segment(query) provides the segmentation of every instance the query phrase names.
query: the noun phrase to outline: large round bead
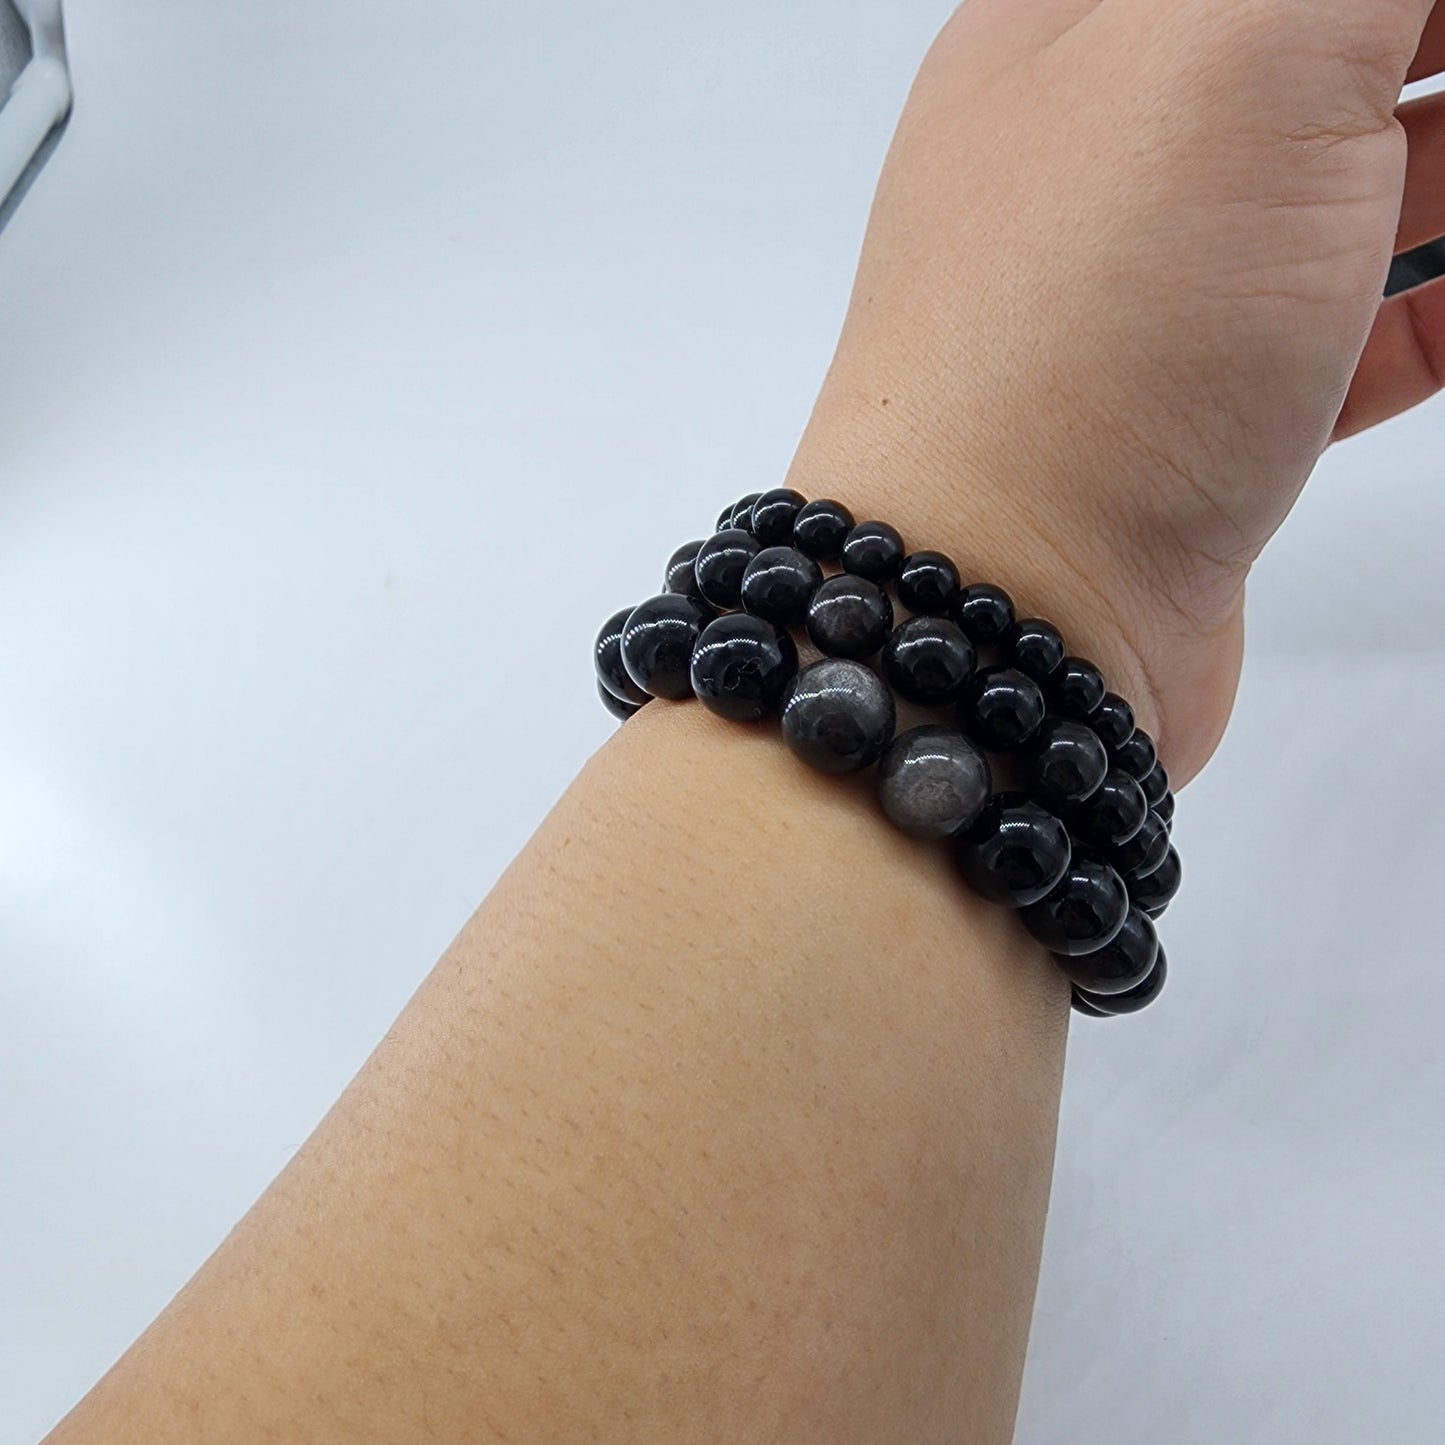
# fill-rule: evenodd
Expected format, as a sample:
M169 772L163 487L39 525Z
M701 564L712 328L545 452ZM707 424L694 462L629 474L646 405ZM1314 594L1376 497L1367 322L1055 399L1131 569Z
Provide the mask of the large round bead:
M1079 957L1059 956L1054 960L1072 982L1091 994L1115 995L1136 987L1146 979L1152 970L1158 954L1158 938L1152 921L1137 907L1131 907L1115 937L1101 949Z
M795 627L804 620L811 598L823 580L819 564L791 546L766 546L751 559L745 570L740 589L742 607L754 615L783 628Z
M710 610L692 598L669 592L644 601L631 611L623 628L620 643L622 660L628 674L640 689L656 697L680 699L691 696L690 664L693 648L703 629L712 618Z
M973 645L958 626L945 618L918 616L909 619L894 629L884 646L881 660L884 676L899 696L921 705L937 705L959 699L973 673L976 657Z
M1029 932L1054 954L1073 956L1089 955L1110 943L1122 928L1131 903L1123 879L1107 862L1083 849L1075 850L1063 879L1044 897L1022 911L1020 916Z
M641 705L632 704L613 694L599 679L596 684L599 697L605 708L617 719L624 722L641 710Z
M1048 717L1044 721L1028 747L1025 760L1027 790L1053 811L1066 810L1087 800L1099 789L1109 769L1108 755L1103 745L1086 724L1067 718Z
M1129 737L1121 744L1112 749L1115 764L1142 782L1151 772L1158 761L1154 741L1147 732L1136 727Z
M910 554L903 559L896 583L897 600L912 613L920 615L944 615L960 591L960 576L950 557L935 551L919 551Z
M1153 969L1143 982L1122 993L1110 995L1096 994L1074 987L1074 1007L1083 1012L1091 1012L1096 1015L1113 1016L1136 1012L1152 1004L1162 991L1167 978L1167 962L1165 952L1160 946ZM1080 1008L1080 1002L1088 1007Z
M684 594L703 600L696 579L695 560L704 543L700 540L687 543L675 551L666 566L664 580L664 591Z
M722 530L702 544L695 561L695 575L698 589L704 600L720 610L739 606L742 579L748 564L759 550L757 542L744 530L735 527Z
M785 688L797 671L797 650L790 636L771 623L746 613L732 613L714 619L703 630L692 652L690 670L691 689L709 709L728 719L754 721L776 710Z
M1109 769L1099 788L1088 800L1070 813L1069 820L1072 830L1082 841L1101 848L1113 848L1126 842L1135 835L1144 824L1148 806L1137 781L1119 769Z
M964 727L981 746L992 751L1009 752L1024 746L1036 733L1046 714L1045 698L1037 682L1011 666L993 666L977 672L965 690L961 712Z
M1139 829L1125 842L1109 850L1109 857L1114 866L1130 880L1141 879L1156 871L1163 863L1169 848L1169 829L1157 815L1150 810L1146 815Z
M880 801L887 816L906 833L924 839L946 839L975 822L991 794L991 770L984 754L959 730L941 725L918 726L896 736L880 760L877 779Z
M950 615L977 647L993 646L999 644L1014 621L1014 608L1011 598L1003 589L988 583L976 583L963 588L954 599L949 609Z
M820 499L808 503L800 509L793 523L793 544L801 551L819 561L836 562L841 557L844 541L855 524L853 514L839 502L829 499Z
M789 684L782 700L781 729L788 746L808 765L829 773L849 773L877 761L893 738L896 716L892 694L877 674L861 662L826 657L800 670Z
M816 647L826 655L857 659L865 658L877 652L889 635L893 620L893 608L887 593L875 583L845 573L826 579L815 592L808 606L807 625L809 636Z
M1137 906L1152 917L1157 918L1164 912L1177 893L1182 880L1182 868L1179 853L1170 846L1159 865L1146 875L1125 879L1131 896Z
M751 531L762 547L769 547L791 544L795 519L807 501L795 490L781 488L765 492L753 502L751 517Z
M1017 620L1005 633L1002 643L1017 668L1041 683L1047 682L1061 667L1065 654L1065 646L1061 635L1052 623L1037 617Z
M1049 893L1066 873L1071 855L1068 831L1059 819L1022 793L997 793L985 806L976 822L954 836L955 859L964 878L984 898L1013 907L1026 907Z
M651 700L651 696L634 682L624 667L621 652L621 641L623 630L633 608L628 607L620 610L606 621L597 636L594 649L595 668L599 684L615 697L636 707Z
M1057 709L1063 716L1083 721L1089 720L1102 704L1106 691L1103 675L1095 664L1083 658L1066 656L1058 671L1049 679L1050 695Z
M887 523L875 521L864 521L855 525L845 539L841 559L844 570L880 584L888 583L898 575L904 556L903 540L897 530Z

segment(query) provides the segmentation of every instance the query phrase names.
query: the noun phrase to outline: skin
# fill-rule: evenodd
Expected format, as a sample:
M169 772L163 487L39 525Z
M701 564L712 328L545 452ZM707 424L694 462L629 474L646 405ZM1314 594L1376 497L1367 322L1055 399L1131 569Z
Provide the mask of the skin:
M723 723L694 705L652 704L599 751L453 944L311 1140L159 1320L49 1438L55 1443L476 1440L1000 1442L1010 1439L1047 1201L1068 1010L1066 984L1014 920L960 886L946 857L884 827L862 781L809 775L767 732ZM968 0L925 59L886 163L840 345L788 479L807 495L833 495L1010 588L1025 608L1053 617L1137 707L1177 785L1199 771L1225 728L1239 672L1246 574L1328 444L1417 404L1445 374L1445 284L1380 303L1390 253L1445 232L1445 99L1397 107L1402 82L1445 69L1445 20L1407 0Z

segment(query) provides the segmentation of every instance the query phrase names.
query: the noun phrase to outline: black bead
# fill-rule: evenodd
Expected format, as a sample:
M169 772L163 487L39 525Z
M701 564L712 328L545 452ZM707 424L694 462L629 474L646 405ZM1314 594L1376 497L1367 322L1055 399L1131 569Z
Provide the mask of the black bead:
M1169 848L1169 831L1163 822L1151 810L1146 815L1141 827L1131 838L1109 850L1109 857L1119 871L1132 880L1145 877L1161 865Z
M1148 806L1137 781L1119 769L1109 769L1099 789L1087 801L1071 812L1068 819L1071 829L1080 840L1100 848L1114 848L1132 838L1144 824Z
M690 667L691 690L710 710L733 720L754 721L776 710L785 688L798 669L797 650L790 636L769 622L747 613L731 613L713 620L704 628L692 652Z
M1025 764L1027 790L1047 807L1057 812L1084 802L1098 790L1109 770L1108 755L1102 743L1086 724L1067 718L1047 717L1028 746Z
M826 579L814 593L807 612L807 629L812 642L825 655L862 659L877 652L889 635L893 620L893 608L887 593L875 583L845 573Z
M1064 642L1058 630L1046 620L1035 618L1017 620L1005 634L1002 644L1010 655L1014 665L1040 683L1047 682L1062 664L1065 654Z
M844 541L856 522L848 508L831 499L821 499L807 503L799 512L793 521L793 544L801 551L819 561L836 562L841 557Z
M1080 957L1057 956L1055 961L1072 982L1092 995L1116 995L1138 986L1150 975L1157 957L1159 945L1153 922L1136 907L1130 907L1116 936L1101 949Z
M756 491L741 498L733 507L728 525L732 528L746 531L753 535L753 519L752 514L754 506L763 494Z
M979 745L993 751L1008 752L1022 747L1035 735L1046 714L1045 700L1037 683L1013 667L995 666L978 671L966 688L961 711L964 727Z
M737 507L737 503L729 503L719 514L714 528L715 532L726 530L732 527L732 520Z
M1085 1016L1099 1018L1106 1018L1114 1016L1096 1007L1087 1001L1082 993L1077 987L1072 987L1071 992L1071 1006L1073 1010Z
M1182 879L1182 866L1178 851L1170 847L1159 865L1145 876L1126 879L1132 900L1139 908L1153 918L1161 916L1178 892Z
M887 816L906 833L924 839L946 839L975 822L989 798L992 786L991 771L986 757L957 729L936 725L918 726L896 736L879 761L877 784L880 801Z
M1099 708L1105 696L1106 689L1102 673L1092 662L1082 658L1066 656L1059 670L1050 678L1050 693L1055 706L1062 715L1087 722Z
M763 547L791 545L795 520L807 500L795 490L781 488L764 492L754 503L752 509L752 533Z
M599 679L596 684L599 698L610 713L620 721L624 722L641 710L641 705L630 703L614 695Z
M1141 729L1136 728L1129 738L1112 750L1116 765L1142 782L1154 767L1157 761L1155 746L1149 734Z
M959 700L973 672L976 658L973 645L956 624L944 618L920 616L908 619L893 630L883 648L881 661L883 674L895 691L907 700L924 705L934 705Z
M696 579L695 563L696 557L703 545L703 541L694 541L685 544L674 552L665 569L664 591L684 594L703 600Z
M1158 762L1140 781L1140 785L1151 806L1157 806L1169 792L1167 772Z
M822 572L817 562L789 546L768 546L754 556L746 568L740 590L742 606L745 610L780 627L789 628L803 623L813 594L822 583Z
M1022 921L1031 934L1053 953L1074 957L1090 954L1109 944L1122 929L1130 904L1124 881L1112 866L1087 850L1075 850L1065 876L1044 898L1021 911Z
M1128 702L1117 694L1106 692L1100 706L1089 719L1090 725L1109 749L1116 750L1134 733L1135 720L1132 708Z
M698 588L704 600L720 610L739 606L742 579L747 565L759 550L757 543L748 533L738 528L729 528L719 532L702 544L695 562L695 574Z
M998 793L987 803L976 822L955 836L955 859L964 878L982 897L1017 908L1031 905L1049 893L1066 874L1072 854L1067 829L1059 819L1020 792Z
M620 647L623 664L632 680L645 691L657 697L680 699L692 696L689 672L692 650L702 630L712 618L711 610L696 600L680 594L666 593L644 601L629 614L621 636Z
M987 583L976 583L962 589L951 605L950 615L978 647L992 646L1000 643L1014 621L1014 608L1010 596L1000 588Z
M945 615L960 591L960 576L954 564L945 554L934 551L919 551L910 554L903 559L896 583L897 599L912 613L920 615Z
M1153 806L1153 810L1171 831L1176 807L1174 794L1167 791L1161 800Z
M599 684L620 700L635 706L640 706L651 700L650 695L634 682L624 667L621 652L621 637L627 620L633 609L628 607L620 610L606 621L597 636L594 649L595 668Z
M1162 945L1158 951L1154 967L1144 982L1122 993L1110 995L1094 994L1081 990L1076 991L1076 1008L1080 999L1099 1015L1116 1016L1136 1012L1150 1005L1160 995L1167 978L1167 961Z
M781 724L785 742L804 761L823 772L851 773L878 760L892 739L896 718L893 696L878 675L861 662L826 657L800 670L789 684L782 699Z
M897 576L904 557L903 541L896 529L884 522L865 521L855 525L845 538L841 559L844 570L880 584L890 582Z

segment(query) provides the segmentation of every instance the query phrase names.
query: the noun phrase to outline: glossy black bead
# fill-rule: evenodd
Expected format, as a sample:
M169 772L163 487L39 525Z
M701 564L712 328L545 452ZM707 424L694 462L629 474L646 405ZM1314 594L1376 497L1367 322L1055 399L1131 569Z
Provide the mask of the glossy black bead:
M976 822L991 794L992 780L989 764L983 753L958 729L938 725L918 726L896 736L879 761L877 785L880 801L887 816L906 833L924 839L945 839Z
M1108 1016L1118 1016L1139 1011L1153 1003L1164 987L1167 977L1167 961L1162 945L1158 951L1154 966L1149 975L1142 983L1122 993L1110 995L1094 994L1084 990L1076 990L1075 1008L1080 1000L1097 1014Z
M646 692L657 697L680 699L692 696L689 671L692 650L702 630L712 618L711 610L696 600L681 594L667 593L648 599L633 609L624 625L620 642L622 661L631 679Z
M637 685L624 668L621 652L621 637L632 607L626 607L611 616L598 633L594 649L595 670L600 685L621 701L638 706L650 701L650 695Z
M946 614L960 590L960 576L954 564L945 554L934 551L919 551L907 555L903 560L896 582L896 594L901 604L914 614L940 616Z
M1108 754L1102 743L1086 724L1068 718L1046 717L1027 747L1024 763L1026 790L1053 811L1065 810L1084 802L1096 793L1109 770Z
M1115 764L1142 782L1154 767L1157 761L1155 746L1149 734L1137 727L1127 740L1112 749Z
M715 532L726 530L732 526L732 520L737 507L737 503L729 503L719 514L714 528Z
M754 721L776 711L786 686L798 670L797 650L790 636L771 623L749 613L731 613L714 619L704 628L692 652L690 667L691 690L708 708L722 716L739 721Z
M741 497L733 507L728 525L732 528L746 531L751 535L753 531L753 508L763 494L755 492Z
M784 488L767 491L757 498L752 507L752 533L763 547L791 545L795 519L806 503L806 499L796 491Z
M1017 668L1041 683L1046 683L1061 667L1065 654L1064 642L1058 630L1048 621L1036 618L1018 619L1005 633L1002 643Z
M836 562L841 557L844 541L855 524L852 512L840 503L830 499L821 499L807 503L799 512L793 521L793 544L801 551L819 561Z
M1123 924L1112 940L1102 948L1083 956L1073 957L1061 954L1055 962L1071 981L1091 995L1115 995L1136 987L1147 979L1156 961L1159 945L1153 922L1135 906L1127 910Z
M1157 806L1169 792L1167 772L1158 762L1140 781L1140 785L1151 806Z
M1098 1018L1106 1018L1114 1016L1088 1002L1081 991L1076 986L1071 989L1071 1008L1084 1016Z
M617 719L624 722L641 710L641 705L633 704L618 697L608 690L599 679L596 684L599 697L606 709Z
M1135 728L1135 719L1131 705L1123 698L1113 692L1106 692L1100 706L1089 718L1090 725L1109 749L1116 750L1131 736Z
M1009 752L1024 746L1036 733L1046 714L1045 698L1037 683L1015 668L1008 666L994 666L978 671L965 690L961 711L963 726L974 740L990 751Z
M1182 866L1178 851L1170 847L1157 867L1143 877L1131 877L1126 880L1132 899L1138 907L1152 918L1160 917L1178 892L1182 879Z
M1070 812L1068 820L1074 834L1082 841L1100 848L1113 848L1126 842L1136 834L1143 825L1149 807L1137 781L1117 768L1110 768L1098 790L1085 802Z
M695 563L697 555L703 545L703 541L692 541L677 549L667 563L664 579L664 591L684 594L703 600L696 579Z
M912 702L931 706L959 700L973 673L976 660L974 646L957 625L945 618L919 616L908 619L893 630L882 649L882 673L898 695Z
M740 590L741 606L752 614L780 627L789 628L802 623L813 595L822 582L822 573L818 563L790 546L767 546L754 556L745 570Z
M1084 849L1075 849L1064 877L1044 898L1022 910L1020 917L1028 931L1054 954L1076 957L1090 954L1108 945L1122 929L1131 904L1125 883L1116 870L1102 858Z
M1013 603L1008 594L1002 589L987 583L976 583L963 588L950 606L950 615L978 647L993 646L999 644L1015 620Z
M891 582L898 574L905 554L902 538L895 528L884 522L864 521L855 525L845 538L841 558L843 570L880 584Z
M845 573L826 579L815 591L808 607L807 628L812 642L825 655L856 659L866 658L878 651L889 635L893 621L893 607L887 593L875 583Z
M1172 830L1172 825L1175 814L1175 798L1172 792L1166 792L1162 799L1153 806L1153 810L1165 825Z
M831 773L851 773L878 760L892 739L897 718L892 694L879 676L863 663L842 658L825 658L802 668L788 685L781 704L782 733L791 750L812 767Z
M1050 696L1058 712L1064 716L1087 722L1102 704L1106 691L1103 675L1093 663L1083 658L1066 656L1058 671L1050 679Z
M1072 850L1066 827L1058 818L1022 793L1010 792L993 795L974 824L954 836L955 860L965 880L984 898L1016 908L1029 906L1048 894L1067 873Z
M697 587L705 601L719 609L736 608L739 604L742 579L747 566L759 550L758 543L746 532L739 528L728 528L717 533L702 544L694 564Z
M1152 810L1147 812L1139 830L1125 842L1110 849L1109 856L1115 867L1130 880L1143 878L1158 868L1163 862L1169 847L1169 830Z

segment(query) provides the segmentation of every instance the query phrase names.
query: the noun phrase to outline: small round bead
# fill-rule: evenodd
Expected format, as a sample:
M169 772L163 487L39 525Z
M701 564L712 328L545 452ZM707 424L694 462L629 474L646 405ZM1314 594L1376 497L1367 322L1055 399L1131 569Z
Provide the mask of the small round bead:
M1152 738L1141 729L1136 729L1125 742L1112 749L1116 765L1142 782L1154 767L1158 759Z
M991 771L986 757L959 730L937 724L912 728L896 737L881 758L878 770L878 792L884 811L899 828L913 836L926 839L946 839L975 822L989 798L992 786Z
M807 614L809 602L822 581L822 573L817 562L789 546L767 546L753 557L746 567L740 589L742 607L754 615L781 627L788 628L800 624Z
M947 619L921 616L908 619L893 630L882 650L882 673L898 695L921 705L934 705L959 700L973 673L976 657L973 645L958 626Z
M896 592L899 600L910 612L920 615L945 615L961 589L959 573L953 562L944 554L934 551L919 551L910 554L903 559L896 583Z
M1055 706L1062 715L1087 722L1099 708L1105 696L1106 689L1102 673L1092 662L1082 658L1066 656L1059 670L1050 680L1050 693Z
M729 529L732 525L732 520L738 504L734 502L726 506L719 514L714 528L715 532Z
M752 515L753 507L763 494L755 492L741 498L733 507L728 525L733 528L753 533L753 520Z
M806 499L796 491L784 488L767 491L757 498L752 507L752 533L764 548L791 544L795 519L806 503Z
M1148 806L1138 782L1119 769L1109 769L1099 789L1089 799L1069 815L1070 828L1080 840L1100 848L1115 848L1131 839L1144 824Z
M1134 733L1135 719L1131 705L1123 698L1113 692L1106 692L1099 707L1089 719L1090 725L1109 749L1116 750Z
M1153 805L1153 810L1171 831L1176 807L1174 793L1166 791L1162 799L1157 803Z
M1047 682L1060 667L1066 654L1063 640L1057 629L1046 620L1035 618L1017 620L1007 631L1002 642L1016 667L1039 682Z
M630 677L644 691L656 697L680 699L692 696L689 672L692 651L699 635L712 617L711 611L696 600L680 594L668 593L646 600L632 610L624 626L620 642L622 661Z
M1140 785L1151 806L1156 806L1169 792L1167 772L1158 762L1140 781Z
M797 671L797 650L790 636L771 623L748 613L731 613L715 619L704 628L692 652L690 667L691 689L708 708L722 716L739 721L754 721L776 710L785 688Z
M963 725L976 742L990 751L1009 752L1024 746L1036 733L1046 714L1045 700L1037 683L1011 666L994 666L978 671L966 688L961 711Z
M978 647L998 645L1014 621L1014 608L1010 596L1000 588L986 583L977 583L963 588L950 606L950 615Z
M868 657L878 651L888 637L893 621L893 608L887 593L877 585L863 578L841 574L825 580L814 593L807 612L807 630L814 645L826 655L857 659Z
M1058 956L1055 961L1072 982L1092 995L1116 995L1138 986L1150 975L1157 957L1159 945L1153 922L1136 907L1130 907L1116 936L1103 948L1081 957Z
M620 721L624 722L641 710L641 705L630 703L615 695L598 679L597 689L600 700L610 713Z
M1053 953L1074 957L1088 955L1108 945L1122 929L1130 904L1124 881L1109 863L1085 851L1075 850L1064 878L1044 898L1021 911L1021 918L1028 931Z
M1169 830L1151 810L1146 816L1138 831L1123 843L1109 850L1109 856L1115 867L1130 880L1142 879L1153 872L1162 864L1169 849Z
M793 520L793 544L801 551L819 561L836 562L841 557L844 541L856 522L848 508L831 499L821 499L806 503Z
M667 563L664 579L664 591L692 596L702 600L702 594L698 589L695 567L696 558L703 545L703 541L691 541L677 549Z
M1094 994L1081 990L1076 991L1075 1000L1081 1000L1098 1015L1115 1016L1136 1012L1150 1005L1160 995L1167 978L1167 962L1164 950L1160 946L1152 971L1142 983L1122 993L1110 995Z
M782 699L781 722L783 737L793 752L812 767L831 773L850 773L877 761L892 739L896 717L893 696L878 675L861 662L826 657L800 670L789 684Z
M884 522L864 521L855 525L845 538L841 558L843 570L880 584L890 582L897 576L904 557L903 541L896 529Z
M1067 830L1058 818L1021 793L1011 792L993 795L974 824L954 836L955 860L965 880L984 898L1016 908L1029 906L1048 894L1067 873L1072 852Z
M1126 880L1133 902L1153 919L1161 916L1177 893L1182 880L1182 866L1178 851L1170 847L1161 863L1145 876Z
M695 561L695 575L698 588L704 600L720 610L739 606L742 579L747 565L759 550L757 542L741 528L726 528L702 544Z
M650 695L634 682L624 667L621 652L621 639L626 622L633 609L629 606L613 614L602 627L597 636L594 649L595 668L599 684L619 700L639 707L651 700Z
M1047 807L1058 812L1084 802L1098 790L1109 770L1108 755L1102 743L1086 724L1067 718L1048 717L1044 721L1028 747L1025 763L1027 790Z
M1089 1003L1077 987L1072 987L1071 992L1071 1006L1073 1010L1085 1016L1099 1018L1108 1018L1113 1016Z

